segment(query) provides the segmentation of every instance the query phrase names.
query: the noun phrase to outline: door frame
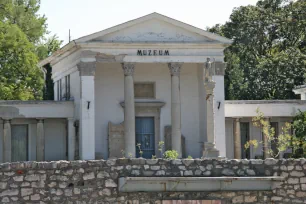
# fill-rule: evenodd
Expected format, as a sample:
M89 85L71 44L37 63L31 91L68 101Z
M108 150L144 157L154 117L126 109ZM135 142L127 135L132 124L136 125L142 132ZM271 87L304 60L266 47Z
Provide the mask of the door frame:
M157 156L156 155L156 149L159 149L157 148L156 147L156 140L157 142L156 137L156 131L155 133L156 128L155 121L155 117L153 116L136 116L136 113L135 116L135 126L136 124L136 118L148 118L153 119L154 127L154 136L153 134L154 138L154 150L153 155ZM137 139L136 133L135 131L135 143ZM139 147L136 147L136 151L137 153L137 148ZM137 146L137 143L136 144Z
M160 134L161 134L160 131L161 130L160 125L160 117L161 109L165 104L165 102L154 99L155 100L145 99L135 99L135 119L136 121L136 117L154 117L154 121L155 143L155 156L160 157L162 156L158 150L158 144L161 139ZM120 104L124 109L125 105L124 102L121 102Z

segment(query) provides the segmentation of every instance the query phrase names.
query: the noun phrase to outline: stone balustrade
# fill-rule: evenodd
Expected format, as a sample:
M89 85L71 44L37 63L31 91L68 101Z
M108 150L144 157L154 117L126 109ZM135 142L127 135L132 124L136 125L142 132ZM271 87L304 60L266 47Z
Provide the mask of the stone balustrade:
M154 159L147 160L143 159L116 159L112 160L65 161L47 162L28 162L6 163L0 164L0 203L85 203L161 203L162 200L223 200L227 203L301 203L306 202L306 159L286 160L277 160L273 159L259 160L238 160L192 159L176 160ZM210 192L206 191L184 192L132 192L126 193L119 191L119 178L130 177L234 177L274 177L282 177L284 180L275 180L271 190L257 191L220 191ZM249 185L253 185L251 180Z

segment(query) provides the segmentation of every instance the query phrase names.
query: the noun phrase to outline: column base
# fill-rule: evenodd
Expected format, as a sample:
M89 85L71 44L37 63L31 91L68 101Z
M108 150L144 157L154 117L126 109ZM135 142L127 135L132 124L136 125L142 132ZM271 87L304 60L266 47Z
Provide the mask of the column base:
M216 149L215 144L207 142L205 143L204 144L203 154L202 157L205 158L219 158L220 155L219 150Z

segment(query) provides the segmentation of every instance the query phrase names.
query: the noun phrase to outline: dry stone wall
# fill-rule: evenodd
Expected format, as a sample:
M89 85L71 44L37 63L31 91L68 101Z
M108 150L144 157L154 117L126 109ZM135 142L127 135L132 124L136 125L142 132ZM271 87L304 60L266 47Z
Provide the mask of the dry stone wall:
M306 159L290 160L276 160L272 159L262 160L202 160L198 159L192 160L170 160L158 159L154 160L136 159L117 159L115 160L67 161L47 162L28 162L8 163L0 164L0 199L1 203L73 203L83 204L92 203L153 203L157 204L162 203L162 200L217 200L221 199L228 203L306 203ZM275 183L273 190L269 191L209 192L155 192L147 193L143 192L127 193L118 192L118 177L133 177L208 177L231 176L243 177L270 176L281 176L286 177L284 181Z

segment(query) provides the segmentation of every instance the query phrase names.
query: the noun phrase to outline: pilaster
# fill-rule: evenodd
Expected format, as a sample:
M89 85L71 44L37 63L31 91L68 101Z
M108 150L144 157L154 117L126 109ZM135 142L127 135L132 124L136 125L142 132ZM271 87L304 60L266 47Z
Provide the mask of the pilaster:
M44 161L45 159L45 142L44 125L44 120L41 118L37 118L37 130L36 147L36 160L39 161Z
M95 159L95 82L94 78L96 67L96 62L80 62L77 66L79 71L81 84L80 110L80 137L79 141L80 159L88 160Z
M5 118L3 118L4 123L3 132L3 161L6 162L11 162L12 158L11 143L11 119Z

